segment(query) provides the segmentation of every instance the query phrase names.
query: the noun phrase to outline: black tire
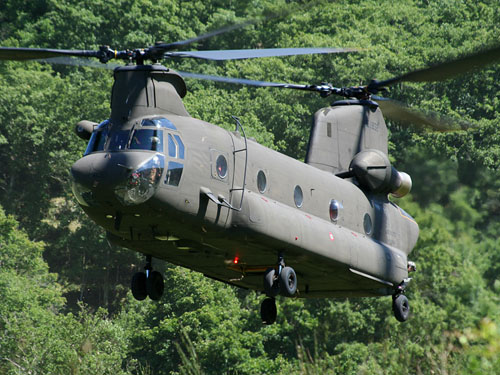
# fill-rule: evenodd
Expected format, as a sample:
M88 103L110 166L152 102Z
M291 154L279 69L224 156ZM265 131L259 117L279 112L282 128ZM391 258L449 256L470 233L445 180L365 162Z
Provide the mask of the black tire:
M281 272L280 277L280 282L279 282L281 294L288 297L295 295L297 288L297 277L295 271L290 267L284 267Z
M394 297L393 300L393 305L392 305L395 318L400 322L404 322L408 319L410 311L410 307L409 302L406 296L402 294L399 295Z
M266 298L263 302L262 301L260 313L261 311L261 317L263 324L269 325L273 324L276 320L277 314L277 310L275 300L274 298Z
M162 297L164 289L164 283L163 278L160 272L156 271L151 271L147 280L146 285L147 295L153 300L158 300Z
M136 300L143 300L147 297L148 293L147 294L146 284L147 278L145 273L143 272L138 272L133 275L131 283L131 290L133 295Z
M278 281L276 280L275 279L275 274L276 272L274 268L268 268L265 273L264 276L264 290L265 294L269 297L276 297L279 293L280 290Z

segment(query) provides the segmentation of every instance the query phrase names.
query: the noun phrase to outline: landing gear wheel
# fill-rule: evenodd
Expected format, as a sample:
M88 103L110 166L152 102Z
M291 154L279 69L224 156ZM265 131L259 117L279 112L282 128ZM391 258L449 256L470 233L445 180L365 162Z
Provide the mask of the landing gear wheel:
M162 296L164 289L164 283L163 278L160 272L156 271L150 271L146 283L146 288L147 294L151 300L159 300Z
M275 280L275 276L276 272L274 268L268 268L265 273L264 278L264 288L265 294L269 297L276 297L278 294L280 290L278 280Z
M296 294L297 286L297 279L296 274L293 268L289 267L284 267L280 274L280 280L279 284L281 293L284 296L291 297Z
M269 325L273 324L276 320L277 314L277 310L275 300L274 298L266 298L263 302L262 301L260 313L261 311L261 317L263 324Z
M393 297L393 302L392 306L395 318L400 322L404 322L408 319L410 310L409 302L406 296L402 294L400 294Z
M144 300L147 296L148 295L147 290L146 283L147 285L147 278L145 273L143 272L138 272L133 275L131 283L131 287L132 293L135 299L138 300Z

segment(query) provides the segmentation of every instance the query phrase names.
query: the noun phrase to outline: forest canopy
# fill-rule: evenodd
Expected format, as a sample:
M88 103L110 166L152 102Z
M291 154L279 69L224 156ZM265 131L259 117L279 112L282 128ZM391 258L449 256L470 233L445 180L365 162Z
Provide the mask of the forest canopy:
M168 291L159 302L134 300L129 291L130 277L144 265L142 255L107 244L105 233L84 215L71 193L69 167L83 155L86 144L73 133L74 124L83 119L99 122L109 117L112 70L32 62L0 62L0 241L0 373L9 374L29 373L38 374L257 374L296 373L361 374L500 373L500 168L500 64L496 64L440 83L406 83L393 86L387 95L410 106L473 124L466 130L440 133L388 120L391 157L395 167L413 176L412 194L397 202L419 222L421 237L411 256L419 268L407 293L413 305L410 320L400 325L389 312L392 299L281 299L277 324L265 327L258 316L261 295L210 280L197 273L165 263L160 265ZM250 1L108 0L40 0L25 2L6 0L0 3L0 46L95 49L104 44L119 49L147 47L158 41L175 42L250 19L250 25L197 43L194 50L285 47L355 47L361 50L356 54L283 57L224 62L201 62L195 59L169 60L163 64L176 70L267 81L306 84L329 82L338 87L369 83L373 78L385 79L499 44L500 12L497 1L440 0L436 1L309 1L261 0ZM250 87L187 79L188 93L183 101L190 115L229 129L234 127L231 114L243 120L247 134L266 146L303 161L305 155L313 114L336 99L303 92Z

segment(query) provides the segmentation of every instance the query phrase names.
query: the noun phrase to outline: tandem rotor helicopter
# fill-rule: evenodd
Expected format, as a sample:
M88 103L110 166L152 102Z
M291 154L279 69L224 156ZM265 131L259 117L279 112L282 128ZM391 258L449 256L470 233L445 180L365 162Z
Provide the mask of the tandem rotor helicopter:
M375 94L403 81L424 82L443 80L500 59L499 47L383 81L373 81L365 86L336 88L330 84L306 85L275 83L188 73L184 76L232 83L313 91L325 97L333 94L345 98L315 112L305 163L271 150L246 137L239 119L234 117L236 129L232 132L190 116L182 103L187 88L181 74L156 63L167 58L192 58L214 60L225 60L320 53L349 53L352 49L302 48L194 51L173 51L189 44L247 25L243 23L179 42L161 43L142 49L117 51L103 45L97 51L0 47L0 60L48 59L64 57L97 58L102 64L117 58L129 63L114 69L110 118L99 123L80 121L75 132L88 143L84 156L71 167L74 195L85 213L106 231L109 242L143 253L146 257L145 272L138 272L132 277L131 290L136 299L160 299L164 290L163 276L152 268L152 258L158 258L202 273L208 277L234 285L263 292L266 296L261 305L261 317L265 324L274 324L277 314L275 298L280 294L287 297L335 297L392 296L394 316L403 323L409 317L409 303L404 293L411 279L407 275L417 267L408 258L419 237L419 227L410 215L388 199L389 194L403 198L411 189L411 177L391 166L388 156L388 133L381 108L386 116L442 129L448 125Z

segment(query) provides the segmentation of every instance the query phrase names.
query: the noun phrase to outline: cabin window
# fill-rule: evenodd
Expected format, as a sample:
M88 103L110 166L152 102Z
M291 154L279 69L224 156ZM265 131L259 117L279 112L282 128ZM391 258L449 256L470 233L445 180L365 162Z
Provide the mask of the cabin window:
M216 167L217 175L220 177L218 178L224 179L227 175L228 169L227 162L226 158L222 155L219 155L217 158L216 163Z
M367 235L371 235L373 227L372 224L372 220L369 214L367 212L364 216L363 223L364 230Z
M177 186L179 185L182 174L183 168L183 164L177 162L169 161L166 175L165 184L173 186Z
M331 221L335 222L338 220L340 212L340 210L342 207L341 203L334 199L333 198L330 202L329 209L329 213Z
M264 193L266 191L267 185L267 181L265 173L261 170L258 172L257 179L257 186L260 193Z
M303 193L301 187L297 185L294 190L294 200L295 204L298 208L302 207L303 203Z
M134 132L129 148L132 149L149 150L154 151L163 152L163 134L162 130L152 129L139 129Z
M167 119L162 117L157 117L159 118L143 119L141 123L142 126L152 126L170 129L175 130L177 130L175 126L171 121Z

